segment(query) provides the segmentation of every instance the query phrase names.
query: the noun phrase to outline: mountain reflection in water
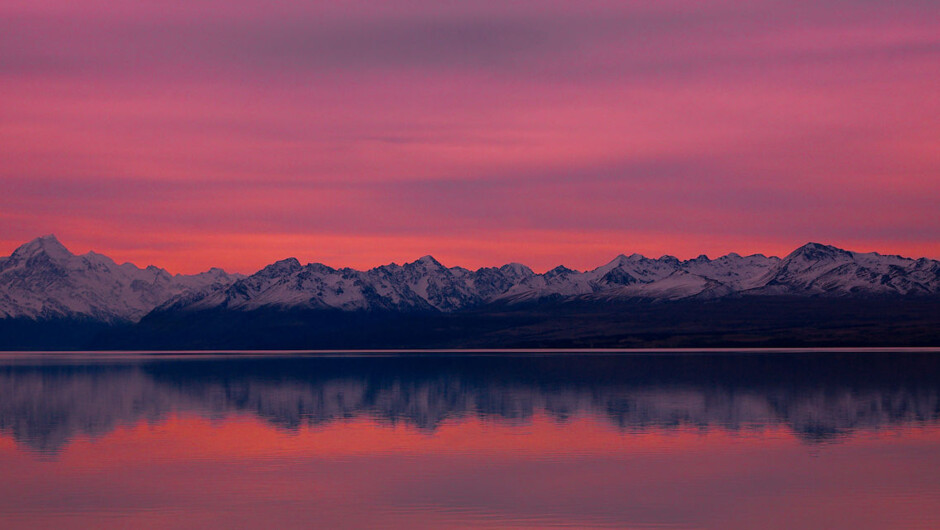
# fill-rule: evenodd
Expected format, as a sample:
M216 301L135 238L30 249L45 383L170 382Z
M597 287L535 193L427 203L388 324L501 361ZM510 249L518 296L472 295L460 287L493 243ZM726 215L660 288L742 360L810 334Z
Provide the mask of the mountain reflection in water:
M837 441L861 432L903 426L936 424L940 415L940 360L935 353L766 353L671 355L595 354L470 356L438 354L334 357L305 356L162 358L158 356L81 359L8 359L0 362L0 431L33 450L55 455L77 436L102 436L119 427L161 421L175 414L220 418L250 413L280 429L295 430L303 426L317 427L338 420L363 417L387 424L404 423L432 434L442 423L470 417L522 426L541 413L560 422L588 416L628 433L691 427L732 431L785 427L807 442Z

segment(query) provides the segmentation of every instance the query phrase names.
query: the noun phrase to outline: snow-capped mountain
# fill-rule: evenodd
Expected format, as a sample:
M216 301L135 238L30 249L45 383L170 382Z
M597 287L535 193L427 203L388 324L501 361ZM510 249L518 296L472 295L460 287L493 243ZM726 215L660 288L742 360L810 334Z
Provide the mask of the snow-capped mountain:
M365 271L331 268L321 264L301 265L295 258L278 262L223 289L203 291L175 299L161 310L195 310L215 308L248 310L264 307L294 307L351 310L433 311L450 312L490 303L516 304L548 298L557 299L607 300L626 299L655 300L709 299L731 296L777 295L819 296L940 294L940 261L856 253L810 242L783 259L761 255L741 256L733 253L713 260L704 256L684 261L668 255L654 260L640 255L619 256L609 263L587 272L559 266L539 275L519 263L473 271L459 267L447 268L429 255L405 265L390 264Z
M178 295L195 290L217 289L238 279L239 275L231 275L220 269L213 269L197 275L172 275L162 269L152 266L142 269L130 263L119 265L106 256L93 252L82 255L74 255L51 234L34 240L16 249L10 257L0 259L0 318L23 317L38 319L69 317L85 317L106 322L138 320L157 306Z
M562 297L577 296L584 299L638 299L671 300L698 297L719 297L750 288L759 277L768 271L778 262L780 258L757 255L743 257L733 253L714 260L703 256L683 262L672 256L664 256L654 260L635 253L630 256L620 255L607 264L590 271L578 272L561 266L543 274L527 278L497 298L511 303L548 297Z
M923 258L917 260L897 256L874 253L859 253L843 250L833 246L810 243L795 250L757 280L749 294L802 294L825 295L876 294L940 294L940 262Z
M193 276L171 275L158 267L138 268L131 264L118 265L101 254L73 255L51 235L26 243L7 258L0 258L0 317L42 318L82 316L104 321L136 321L153 310L168 312L218 309L244 311L265 308L329 309L344 311L451 312L493 303L510 305L541 300L641 300L660 301L766 295L807 296L904 295L940 295L940 261L853 252L815 243L806 244L782 259L760 255L742 256L733 253L713 260L705 256L683 261L669 255L653 259L636 254L619 256L594 270L579 271L559 266L539 275L520 263L474 270L445 266L429 255L402 266L394 263L363 271L347 268L336 269L319 263L303 265L295 257L278 261L245 278L216 269Z

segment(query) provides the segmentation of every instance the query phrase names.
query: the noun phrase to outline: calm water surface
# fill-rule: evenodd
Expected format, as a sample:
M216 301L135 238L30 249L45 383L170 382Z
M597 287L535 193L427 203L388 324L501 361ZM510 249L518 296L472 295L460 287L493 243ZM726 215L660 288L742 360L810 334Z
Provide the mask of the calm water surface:
M0 355L0 528L145 527L457 527L940 528L940 352L840 353L642 354L290 356Z

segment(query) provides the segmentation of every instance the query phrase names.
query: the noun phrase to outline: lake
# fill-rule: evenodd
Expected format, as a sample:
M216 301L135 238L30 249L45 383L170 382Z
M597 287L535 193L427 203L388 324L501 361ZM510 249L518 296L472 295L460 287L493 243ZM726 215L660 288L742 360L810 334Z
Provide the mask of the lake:
M940 351L563 352L314 354L3 354L0 363L0 528L404 527L853 528L940 528Z

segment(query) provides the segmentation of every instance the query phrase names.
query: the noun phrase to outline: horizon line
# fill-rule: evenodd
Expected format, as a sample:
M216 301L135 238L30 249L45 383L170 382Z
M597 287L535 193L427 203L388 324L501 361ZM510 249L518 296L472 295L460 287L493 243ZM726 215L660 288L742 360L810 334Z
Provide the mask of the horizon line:
M16 350L0 351L0 359L18 356L34 356L46 355L60 357L79 357L84 355L105 358L164 357L177 356L185 358L213 357L316 356L393 356L403 354L425 355L444 354L474 355L485 356L497 354L556 355L568 353L576 355L591 354L652 354L789 353L797 354L808 353L891 353L900 352L923 353L940 353L940 346L880 346L858 347L833 346L829 347L739 347L669 348L443 348L363 349L322 349L272 350L268 349L252 350L226 349L184 350Z

